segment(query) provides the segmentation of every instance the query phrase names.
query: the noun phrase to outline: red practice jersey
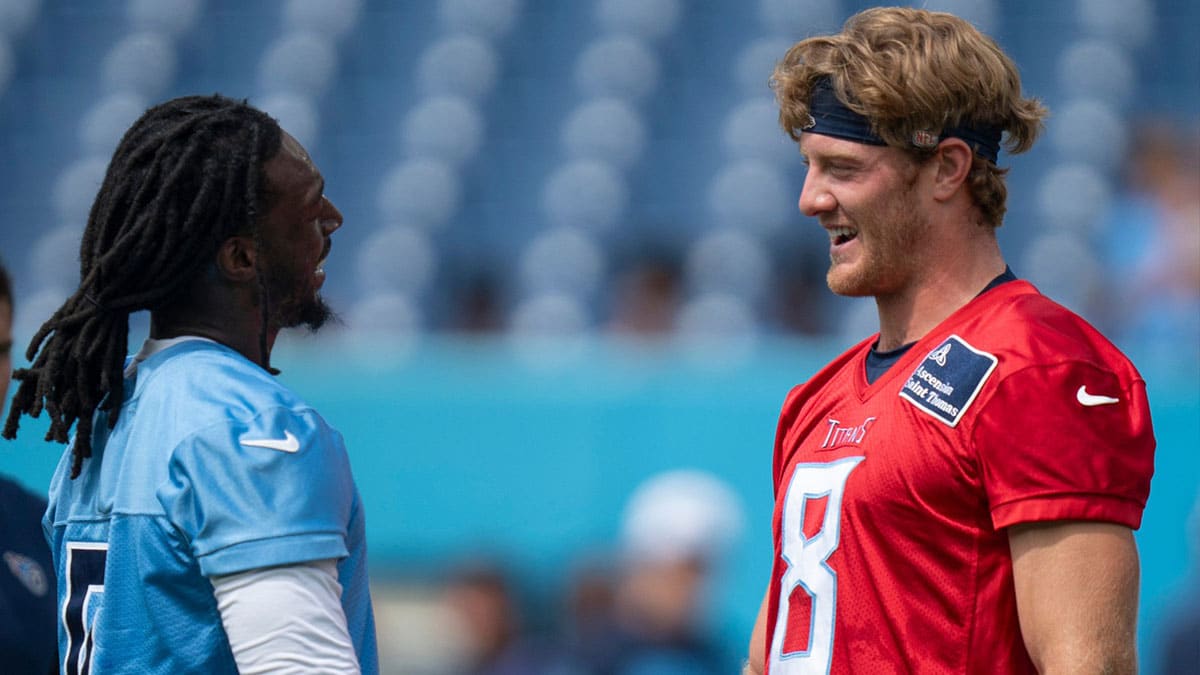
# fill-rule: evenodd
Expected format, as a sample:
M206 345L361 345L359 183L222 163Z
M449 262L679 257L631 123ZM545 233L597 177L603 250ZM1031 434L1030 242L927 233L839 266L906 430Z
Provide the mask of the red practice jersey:
M874 337L854 347L790 393L782 410L774 451L775 505L773 524L775 552L768 607L767 671L770 675L928 673L1035 673L1019 632L1007 527L1018 523L1060 520L1108 521L1137 529L1149 491L1155 447L1144 382L1127 358L1085 321L1041 295L1026 281L1012 281L987 291L943 321L871 385L865 378L865 361Z

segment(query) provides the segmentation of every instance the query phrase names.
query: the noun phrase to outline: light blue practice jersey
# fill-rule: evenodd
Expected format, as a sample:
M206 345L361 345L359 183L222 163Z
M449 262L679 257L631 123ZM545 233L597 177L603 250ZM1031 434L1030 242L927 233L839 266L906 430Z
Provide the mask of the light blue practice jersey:
M234 350L205 340L187 340L150 355L125 382L125 400L115 428L110 430L104 413L96 416L92 458L84 461L80 477L70 480L72 457L68 449L54 473L44 524L58 573L60 663L65 674L237 673L236 665L221 621L209 576L335 557L349 631L364 673L378 672L373 614L368 589L363 511L341 435L292 392Z

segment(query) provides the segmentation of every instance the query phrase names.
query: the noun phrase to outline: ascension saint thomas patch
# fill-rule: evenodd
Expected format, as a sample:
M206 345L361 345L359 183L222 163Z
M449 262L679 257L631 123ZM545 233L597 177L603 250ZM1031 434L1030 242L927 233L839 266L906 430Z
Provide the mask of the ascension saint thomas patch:
M923 411L951 427L956 426L997 364L997 358L993 355L976 349L956 335L951 335L928 355L910 375L899 394Z

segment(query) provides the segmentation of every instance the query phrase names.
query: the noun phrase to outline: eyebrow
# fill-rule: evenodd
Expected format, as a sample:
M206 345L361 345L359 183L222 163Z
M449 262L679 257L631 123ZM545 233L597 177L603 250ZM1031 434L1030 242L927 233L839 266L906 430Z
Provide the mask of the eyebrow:
M309 201L312 203L319 203L324 194L326 183L324 177L320 176L315 194Z
M864 158L859 155L845 152L835 151L820 152L816 153L819 159L826 161L859 162L863 162ZM809 155L801 153L808 160Z
M822 165L839 164L847 166L860 167L868 166L872 163L871 159L857 155L833 151L833 152L816 153L815 161L819 162ZM815 160L808 155L801 153L803 163L808 166Z

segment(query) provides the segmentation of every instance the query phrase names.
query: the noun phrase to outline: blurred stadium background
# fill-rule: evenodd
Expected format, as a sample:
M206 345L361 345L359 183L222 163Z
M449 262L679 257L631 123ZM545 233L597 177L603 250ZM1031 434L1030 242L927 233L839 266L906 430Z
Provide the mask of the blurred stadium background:
M311 150L347 223L335 238L325 291L346 324L320 337L291 336L279 348L284 377L345 434L366 504L381 646L390 672L460 673L475 635L508 633L461 618L513 614L526 648L582 639L589 610L622 600L633 566L698 556L706 562L673 601L695 616L715 651L734 662L744 650L770 566L771 452L776 414L786 391L875 325L873 303L835 298L825 290L826 236L794 208L804 174L796 151L777 127L768 80L772 65L797 38L837 29L848 15L873 3L850 0L263 0L0 0L0 256L14 274L17 352L76 283L78 239L110 154L125 127L150 103L180 94L217 92L247 99L274 115ZM1200 45L1200 6L1192 0L929 0L918 5L960 13L990 34L1019 62L1027 91L1044 99L1054 113L1043 141L1029 155L1010 159L1010 209L1000 237L1015 271L1101 327L1134 358L1148 381L1159 442L1157 472L1139 543L1143 556L1141 651L1145 672L1160 672L1164 641L1200 593L1200 458ZM42 493L58 454L28 421L19 441L0 445L0 469ZM662 483L634 499L635 490L656 476Z

